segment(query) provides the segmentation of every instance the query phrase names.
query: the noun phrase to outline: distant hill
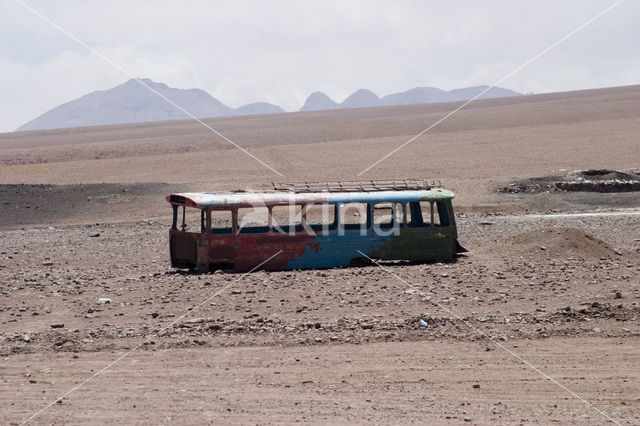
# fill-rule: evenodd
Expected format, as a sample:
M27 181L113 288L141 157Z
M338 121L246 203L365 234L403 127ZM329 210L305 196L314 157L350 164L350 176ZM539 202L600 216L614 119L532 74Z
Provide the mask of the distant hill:
M310 111L321 110L334 109L338 107L338 104L327 96L327 95L321 92L314 92L309 96L300 110L301 111Z
M190 118L189 116L134 79L132 79L109 90L97 91L56 107L20 127L17 131L64 128L101 125L164 121ZM390 94L380 98L370 90L358 89L339 104L322 92L314 92L306 100L300 111L309 111L446 102L459 101L472 99L490 86L476 86L448 91L430 87L418 87L399 93ZM182 89L170 88L166 84L146 79L141 79L145 84L198 118L221 117L237 115L262 114L272 114L285 112L281 107L265 102L258 102L244 105L236 109L228 107L201 89ZM522 95L509 89L494 87L481 95L480 99Z
M87 126L185 119L187 115L135 80L132 79L111 89L103 91L97 91L54 108L22 126L18 130L28 130L61 128ZM142 79L143 82L167 98L199 118L236 115L236 111L220 102L203 90L199 89L190 89L186 90L171 88L163 83L158 83L148 79Z
M265 102L257 102L245 105L244 105L236 109L236 112L241 115L248 115L267 114L282 113L286 111L280 107L276 105Z
M478 95L490 87L482 84L481 86L477 86L459 89L456 89L446 92L446 102L461 101L468 100ZM498 87L492 87L485 93L478 97L478 99L500 98L502 97L519 96L523 94L511 90Z
M383 97L381 100L381 105L403 105L414 104L429 103L446 102L445 98L447 92L437 88L427 87L417 87L400 93L391 94Z
M341 103L339 104L339 108L353 108L368 107L377 106L381 105L381 101L379 97L374 93L369 90L365 89L359 89L348 97Z
M387 95L380 99L376 94L366 89L360 89L349 96L341 103L337 103L322 92L315 92L309 97L300 111L327 109L352 108L383 106L391 106L430 103L451 102L469 100L480 94L490 86L483 85L447 91L431 87L417 87L403 92ZM483 99L513 96L519 96L523 94L508 89L493 87L478 97L478 99Z

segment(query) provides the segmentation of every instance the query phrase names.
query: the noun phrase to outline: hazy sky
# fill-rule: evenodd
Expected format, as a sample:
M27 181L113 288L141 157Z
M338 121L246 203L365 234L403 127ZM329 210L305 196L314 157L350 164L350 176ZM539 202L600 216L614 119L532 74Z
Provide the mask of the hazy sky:
M138 77L146 77L180 88L200 87L232 108L260 100L277 104L289 111L299 109L310 92L322 90L338 102L359 88L368 88L380 96L418 86L433 86L448 89L484 84L490 85L615 2L615 0L491 1L357 1L353 0L211 1L161 1L23 0L32 7ZM51 108L95 90L108 89L130 78L13 0L0 0L0 131L11 131ZM634 84L640 84L640 0L627 0L499 86L522 92L544 92Z

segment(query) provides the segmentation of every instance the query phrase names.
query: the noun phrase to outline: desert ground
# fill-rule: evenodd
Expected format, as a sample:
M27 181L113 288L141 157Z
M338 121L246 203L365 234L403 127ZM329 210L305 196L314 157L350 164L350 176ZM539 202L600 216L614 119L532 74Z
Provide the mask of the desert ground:
M299 113L204 120L246 151L242 151L196 122L183 121L0 134L0 416L3 424L206 423L379 423L484 424L525 423L638 424L640 415L640 192L504 191L513 183L543 177L561 177L574 170L609 169L637 174L640 167L640 86L477 101L370 169L361 172L459 105L455 103ZM454 203L460 243L469 250L451 263L405 264L302 271L197 274L171 269L168 256L169 205L164 197L171 192L267 188L275 181L359 180L407 177L438 179L457 194Z

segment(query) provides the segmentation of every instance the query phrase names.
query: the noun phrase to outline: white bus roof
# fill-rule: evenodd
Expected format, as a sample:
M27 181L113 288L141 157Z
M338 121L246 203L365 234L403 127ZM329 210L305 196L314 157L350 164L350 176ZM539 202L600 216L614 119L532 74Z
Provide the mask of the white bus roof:
M326 192L304 193L270 192L213 192L181 193L171 194L165 198L172 204L179 204L191 207L221 209L227 207L248 207L299 204L332 204L356 202L393 202L434 201L454 198L454 193L442 188L434 188L427 190L418 190L358 192Z

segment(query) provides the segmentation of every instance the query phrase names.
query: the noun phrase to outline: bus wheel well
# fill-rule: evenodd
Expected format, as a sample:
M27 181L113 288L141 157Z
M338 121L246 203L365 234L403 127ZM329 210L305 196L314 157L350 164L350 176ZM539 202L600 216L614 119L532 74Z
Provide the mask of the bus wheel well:
M210 263L209 266L209 272L213 272L217 270L228 271L234 271L235 269L235 264L232 262L217 262L215 263Z
M351 267L369 266L373 264L372 260L370 258L364 257L355 257L350 260L349 265Z

